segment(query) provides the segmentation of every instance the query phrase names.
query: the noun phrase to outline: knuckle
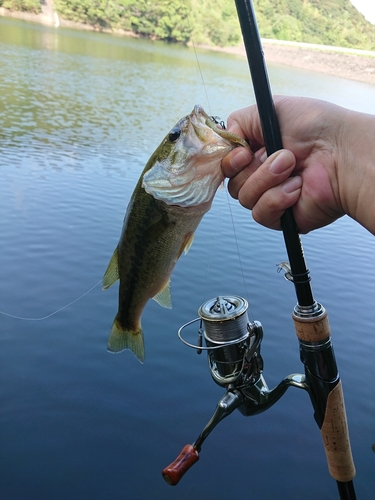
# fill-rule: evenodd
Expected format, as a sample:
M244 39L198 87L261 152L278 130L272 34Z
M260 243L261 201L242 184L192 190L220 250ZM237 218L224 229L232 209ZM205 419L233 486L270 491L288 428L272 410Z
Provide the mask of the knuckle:
M235 199L238 199L238 190L235 185L232 181L229 181L228 186L228 191L231 197Z
M238 200L242 206L251 210L253 209L254 203L252 198L248 190L244 189L241 189L238 194Z

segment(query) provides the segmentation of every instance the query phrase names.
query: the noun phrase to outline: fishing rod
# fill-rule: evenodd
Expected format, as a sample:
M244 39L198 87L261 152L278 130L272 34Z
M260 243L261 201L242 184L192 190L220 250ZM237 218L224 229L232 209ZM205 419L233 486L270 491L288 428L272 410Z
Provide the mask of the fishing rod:
M281 219L283 234L290 265L289 276L295 287L297 302L292 315L296 332L300 345L301 359L305 366L306 382L315 413L315 419L321 431L330 473L336 479L341 499L355 499L355 494L352 480L356 474L351 452L342 387L333 350L327 313L322 305L314 301L310 280L309 271L306 266L302 245L291 208L288 208ZM271 155L276 151L283 148L280 129L273 101L259 33L252 0L235 0L259 113L267 154Z
M305 262L302 244L291 208L281 217L282 229L289 262L279 264L279 270L284 269L286 278L293 282L297 298L297 302L292 314L295 329L299 343L301 360L304 365L304 374L293 374L286 377L273 389L269 389L263 375L264 364L260 351L264 331L259 321L249 322L247 314L248 302L240 296L219 296L202 304L198 310L199 317L183 325L178 332L179 339L199 353L206 350L211 376L215 382L227 390L220 400L212 417L194 443L186 445L176 459L162 471L163 478L171 485L176 485L191 466L198 461L203 443L219 422L237 409L245 416L251 416L265 411L278 401L290 386L308 391L314 410L314 417L320 429L325 449L329 472L336 481L341 500L356 500L353 482L355 471L351 450L342 387L333 349L327 312L321 304L315 301L310 282L310 274ZM270 155L283 148L280 130L271 92L252 0L235 0L260 117L267 154ZM198 338L196 345L186 341L181 333L199 321Z

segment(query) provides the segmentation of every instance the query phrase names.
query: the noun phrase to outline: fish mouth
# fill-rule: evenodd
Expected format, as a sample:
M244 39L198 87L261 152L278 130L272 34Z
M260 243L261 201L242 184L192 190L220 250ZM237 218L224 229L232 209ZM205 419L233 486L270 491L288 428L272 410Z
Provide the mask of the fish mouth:
M210 116L206 113L201 105L197 104L189 116L189 121L193 128L195 133L202 143L207 143L212 141L212 131L220 137L235 146L242 146L249 150L252 154L252 151L248 143L243 139L237 135L226 130L225 127L218 123L216 118Z
M212 130L217 133L223 129L218 127L217 127L213 119L206 113L201 105L197 104L192 111L189 116L189 120L194 129L195 133L200 137L202 135L199 131L200 127L204 127L208 126ZM204 139L204 137L201 138Z
M215 123L216 119L210 117L200 105L195 105L191 113L180 120L168 135L162 145L166 147L167 155L156 157L153 165L143 175L142 186L148 194L168 205L176 205L184 208L202 206L209 207L217 189L224 179L220 166L221 159L234 148L240 145L250 148L243 139L219 126Z
M188 130L186 136L190 138L194 143L197 138L200 145L200 155L212 154L212 145L215 144L215 149L217 149L220 143L220 150L223 146L230 149L230 143L223 133L224 131L221 127L219 128L211 117L206 113L201 105L196 104L188 117L188 122L187 126ZM224 138L224 141L220 140Z
M202 106L198 104L196 104L190 114L190 118L192 121L195 117L196 118L199 120L199 118L207 119L212 121L212 120L209 115L205 112Z

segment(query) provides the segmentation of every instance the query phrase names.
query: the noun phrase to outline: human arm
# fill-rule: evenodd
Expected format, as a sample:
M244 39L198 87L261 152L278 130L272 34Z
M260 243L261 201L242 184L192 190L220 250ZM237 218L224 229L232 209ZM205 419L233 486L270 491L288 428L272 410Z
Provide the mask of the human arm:
M228 120L228 129L247 139L256 153L253 157L243 148L237 148L223 159L222 166L224 174L231 178L228 187L231 195L239 200L242 205L252 209L254 220L268 227L279 229L281 216L287 208L292 207L297 226L302 233L327 225L347 213L375 235L375 116L355 112L326 102L313 99L289 97L274 97L284 149L266 159L260 122L256 106L249 107L232 113Z

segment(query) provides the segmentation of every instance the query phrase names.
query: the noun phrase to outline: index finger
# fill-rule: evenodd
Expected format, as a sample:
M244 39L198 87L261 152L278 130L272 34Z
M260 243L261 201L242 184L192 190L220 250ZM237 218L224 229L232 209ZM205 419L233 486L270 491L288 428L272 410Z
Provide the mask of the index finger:
M225 177L232 177L236 175L245 167L250 164L253 160L253 154L245 148L241 147L237 147L222 159L221 165L223 173Z
M259 149L260 146L264 146L264 143L261 125L257 105L252 105L235 111L228 116L227 127L228 131L233 132L251 143L250 144L253 151Z

